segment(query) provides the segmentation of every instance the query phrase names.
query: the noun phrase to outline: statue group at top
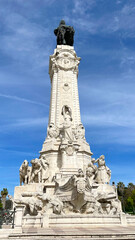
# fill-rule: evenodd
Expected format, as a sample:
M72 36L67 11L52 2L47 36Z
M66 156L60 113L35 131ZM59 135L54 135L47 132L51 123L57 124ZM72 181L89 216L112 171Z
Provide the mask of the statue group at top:
M61 20L58 28L54 30L54 33L57 37L57 45L66 45L73 46L74 40L74 34L75 32L73 27L69 26L66 25L64 20Z
M78 213L82 214L105 215L117 215L122 212L120 202L118 199L116 188L114 185L110 185L111 171L106 165L104 155L102 155L97 159L91 158L92 154L90 147L85 138L85 129L81 121L79 104L78 87L77 83L78 77L78 67L80 59L76 54L73 47L74 37L74 28L66 25L64 20L61 20L58 28L53 31L57 37L57 47L54 51L54 54L50 56L49 72L52 86L49 120L47 131L47 136L44 143L39 158L31 159L31 167L26 159L20 167L20 185L19 195L14 199L15 204L22 204L26 206L24 212L25 214L36 215L40 213L42 216L46 214L73 214Z

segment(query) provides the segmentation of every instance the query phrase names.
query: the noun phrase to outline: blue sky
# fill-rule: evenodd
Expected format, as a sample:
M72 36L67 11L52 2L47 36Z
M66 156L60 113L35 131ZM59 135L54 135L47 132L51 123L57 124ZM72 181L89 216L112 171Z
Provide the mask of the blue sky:
M48 119L50 98L50 81L48 73L49 57L53 52L56 45L56 39L52 31L58 26L60 19L65 19L66 23L74 27L75 31L75 41L74 46L78 56L81 57L78 82L82 121L86 130L86 138L89 143L95 158L104 153L107 165L112 171L112 181L118 182L123 181L126 185L129 181L135 183L135 0L38 0L0 0L0 110L0 189L6 186L13 195L14 187L19 184L19 168L24 159L30 160L38 156L45 138Z

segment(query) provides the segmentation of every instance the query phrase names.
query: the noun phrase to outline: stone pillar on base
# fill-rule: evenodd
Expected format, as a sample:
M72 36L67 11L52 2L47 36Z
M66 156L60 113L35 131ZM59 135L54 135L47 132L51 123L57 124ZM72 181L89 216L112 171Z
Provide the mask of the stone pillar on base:
M17 230L21 230L22 228L22 220L24 211L24 207L26 206L22 205L18 205L16 206L15 221L15 229Z
M120 215L121 223L123 226L127 226L127 221L126 214L122 212Z

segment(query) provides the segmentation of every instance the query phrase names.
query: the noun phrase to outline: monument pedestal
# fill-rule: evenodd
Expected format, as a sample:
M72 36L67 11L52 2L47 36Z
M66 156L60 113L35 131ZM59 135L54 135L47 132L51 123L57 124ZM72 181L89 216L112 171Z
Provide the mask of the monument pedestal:
M98 227L103 226L107 228L107 227L112 226L112 229L118 226L120 227L122 226L124 227L135 226L135 216L128 216L125 214L121 214L118 216L95 215L85 215L77 214L59 215L51 214L47 214L43 216L31 216L27 215L23 217L21 221L21 225L15 225L15 229L19 231L17 232L22 232L22 229L29 228L42 228L40 229L49 228L60 228L58 227L65 228L82 228L80 227L91 229L91 227Z

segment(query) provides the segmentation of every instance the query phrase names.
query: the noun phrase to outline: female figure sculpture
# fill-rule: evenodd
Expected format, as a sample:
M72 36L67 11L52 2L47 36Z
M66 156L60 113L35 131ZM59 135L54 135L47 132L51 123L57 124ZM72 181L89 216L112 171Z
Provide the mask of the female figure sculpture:
M102 155L96 160L95 159L95 163L98 162L98 167L96 173L96 177L95 182L100 183L98 184L102 184L106 183L109 184L111 176L111 172L109 168L105 165L105 157L106 156Z

